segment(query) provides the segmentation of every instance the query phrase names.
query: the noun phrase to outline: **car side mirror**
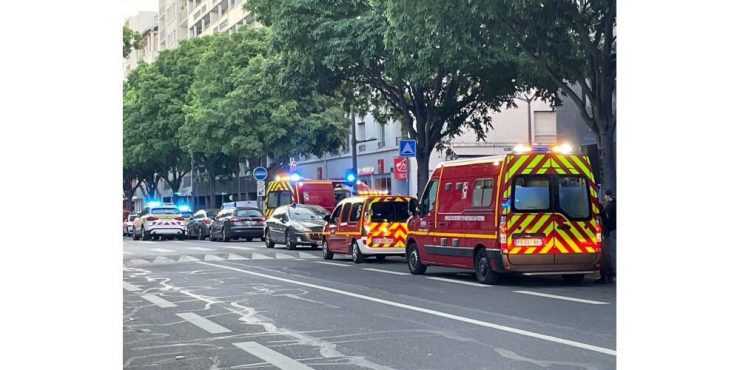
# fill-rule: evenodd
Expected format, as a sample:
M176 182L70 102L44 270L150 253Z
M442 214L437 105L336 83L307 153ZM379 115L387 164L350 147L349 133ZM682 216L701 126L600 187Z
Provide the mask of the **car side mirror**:
M329 223L330 219L330 215L325 215L323 218L324 221L328 223Z

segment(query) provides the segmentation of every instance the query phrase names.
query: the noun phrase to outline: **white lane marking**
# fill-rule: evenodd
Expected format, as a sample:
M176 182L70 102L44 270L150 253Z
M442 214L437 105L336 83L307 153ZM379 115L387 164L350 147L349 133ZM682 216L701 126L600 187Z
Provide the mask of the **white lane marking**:
M187 249L201 251L214 251L214 249L199 247L186 247Z
M404 275L404 276L409 275L411 274L399 272L386 270L381 269L369 268L362 268L363 270L379 272L397 275Z
M123 282L123 289L124 289L130 292L142 290L138 286L127 282Z
M282 354L255 342L241 342L239 343L232 343L237 347L263 360L280 369L312 370L312 368Z
M221 265L203 262L198 263L214 267L226 269L264 278L313 288L351 297L390 306L396 307L440 317L507 332L521 335L592 351L609 355L616 356L616 351L612 349L597 346L552 336L515 328L471 318L450 314L444 312L396 302L350 292L299 281L269 275Z
M162 248L152 248L148 250L164 253L169 252L175 252L174 250Z
M176 315L196 326L212 334L225 333L231 332L232 331L222 326L196 314L191 312L187 312L185 313L177 313Z
M336 266L344 267L348 267L351 265L338 263L333 262L319 261L313 261L316 263L331 265Z
M154 294L145 294L140 297L162 308L168 308L177 307L175 304L165 300L161 298Z
M160 257L156 257L152 262L152 264L162 264L173 263L175 262L167 258L159 256Z
M250 247L234 246L227 246L227 248L242 250L249 251L255 250L255 248L254 247Z
M278 259L292 259L296 258L296 256L289 254L282 253L276 252L275 254L275 258Z
M229 253L229 254L227 257L228 260L246 260L248 259L240 255L232 253Z
M134 254L131 252L125 251L121 252L125 255L130 255Z
M300 258L313 259L320 258L320 257L315 255L303 252L298 252L298 257Z
M184 255L180 257L177 262L198 262L201 260L190 256Z
M204 260L205 261L223 261L224 259L215 255L205 255Z
M477 287L491 287L490 285L486 285L484 284L471 282L452 279L437 277L433 277L427 276L429 277L425 277L428 279L447 282L460 284L472 286Z
M274 259L274 258L260 254L256 253L254 253L251 255L251 259L255 260L258 259Z
M148 261L143 259L132 259L127 261L127 265L147 265L152 264Z
M543 297L556 299L576 302L589 304L600 305L605 305L609 304L608 302L598 301L583 299L575 298L564 296L548 294L531 291L513 291L516 293L524 294Z

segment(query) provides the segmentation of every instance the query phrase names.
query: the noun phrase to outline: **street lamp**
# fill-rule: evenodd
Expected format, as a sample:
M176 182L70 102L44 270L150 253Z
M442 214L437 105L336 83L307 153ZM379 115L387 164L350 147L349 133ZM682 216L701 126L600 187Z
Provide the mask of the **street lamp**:
M532 135L531 114L531 102L535 99L535 95L528 96L523 94L520 96L515 97L516 99L527 102L528 111L528 143L531 148L532 145Z
M355 114L353 111L351 114L351 139L352 161L352 172L358 177L357 162L357 151L356 151L358 143L363 143L377 140L377 138L373 137L358 141L356 137L356 129ZM353 188L356 188L356 184L353 184Z

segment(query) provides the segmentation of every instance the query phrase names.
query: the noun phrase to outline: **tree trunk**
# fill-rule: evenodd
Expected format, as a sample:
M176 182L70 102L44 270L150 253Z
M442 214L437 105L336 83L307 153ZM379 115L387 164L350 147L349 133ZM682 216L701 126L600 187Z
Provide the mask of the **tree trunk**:
M614 141L614 137L613 133L600 133L598 136L598 145L601 173L600 172L602 190L611 189L616 192L616 147Z
M422 194L429 178L429 161L431 150L423 149L417 146L417 157L416 155L417 163L417 190L416 195L417 199L421 199Z

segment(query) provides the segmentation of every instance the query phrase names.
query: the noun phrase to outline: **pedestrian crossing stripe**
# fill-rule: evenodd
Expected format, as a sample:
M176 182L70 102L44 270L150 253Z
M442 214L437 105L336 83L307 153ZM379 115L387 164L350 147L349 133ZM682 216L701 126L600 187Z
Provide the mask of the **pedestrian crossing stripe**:
M215 255L205 255L204 260L205 261L223 261L224 259Z
M254 260L255 259L274 259L274 258L260 254L256 253L255 253L250 257Z
M249 258L246 258L237 254L231 253L227 256L228 261L229 260L246 260Z

